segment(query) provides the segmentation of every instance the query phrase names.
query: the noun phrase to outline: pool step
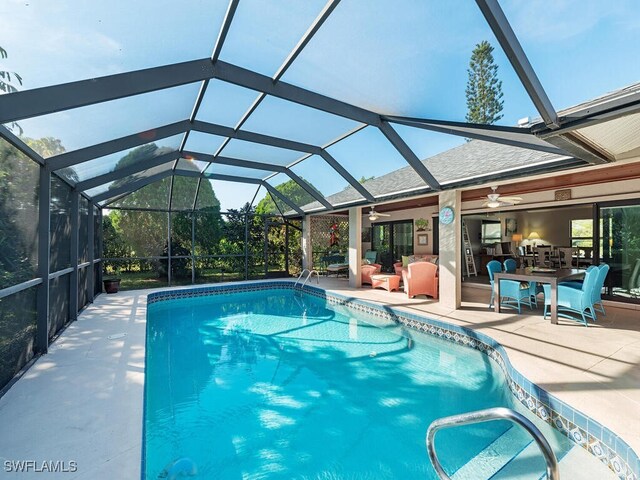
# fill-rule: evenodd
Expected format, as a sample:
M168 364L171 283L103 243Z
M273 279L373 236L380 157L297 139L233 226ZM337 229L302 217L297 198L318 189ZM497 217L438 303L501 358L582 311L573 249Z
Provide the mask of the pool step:
M470 480L487 479L491 478L516 457L533 442L531 436L523 429L514 425L477 455L459 469L451 476L452 480ZM537 448L534 443L534 448Z
M578 446L574 446L558 460L560 478L574 480L613 479L617 477L601 462ZM533 442L509 462L493 476L488 478L492 480L541 480L547 478L546 473L542 473L545 468L538 446Z

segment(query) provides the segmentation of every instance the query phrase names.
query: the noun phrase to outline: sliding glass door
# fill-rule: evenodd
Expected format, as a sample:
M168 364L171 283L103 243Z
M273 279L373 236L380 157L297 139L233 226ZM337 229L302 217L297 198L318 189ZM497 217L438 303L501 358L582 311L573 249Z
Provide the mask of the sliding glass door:
M607 298L616 299L636 302L640 301L640 203L625 202L627 203L603 204L598 204L599 230L599 260L610 265L610 271L605 283Z
M383 271L389 272L393 271L393 263L400 260L403 255L409 255L413 254L413 220L406 221L386 222L376 223L372 225L372 249L376 251L378 256L378 260L383 267Z

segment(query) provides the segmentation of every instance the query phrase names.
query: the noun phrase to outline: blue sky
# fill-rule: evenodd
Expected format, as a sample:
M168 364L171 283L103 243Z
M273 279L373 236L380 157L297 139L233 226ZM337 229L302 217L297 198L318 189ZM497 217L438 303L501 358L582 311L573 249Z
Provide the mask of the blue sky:
M469 57L474 45L487 38L496 48L495 56L503 86L505 108L501 124L514 126L519 118L538 116L473 0L426 2L422 0L343 0L282 80L383 113L463 121L466 110L464 91ZM10 58L0 61L0 69L20 72L27 89L210 56L227 4L227 0L152 0L93 2L82 0L3 0L0 4L0 45L8 51ZM640 67L635 50L640 42L640 11L635 0L576 0L532 1L507 0L500 2L556 109L569 107L640 80ZM199 89L194 84L20 122L28 137L56 136L69 150L187 118ZM242 0L220 58L272 76L323 7L325 0ZM246 129L320 145L357 126L354 122L269 97L246 124ZM383 174L405 164L367 128L331 150L357 177ZM213 81L198 118L233 126L255 97L255 92ZM458 138L406 129L398 130L421 158L432 155L458 144ZM342 189L345 183L324 166L312 158L297 167L297 173L311 179L323 193L330 194ZM238 208L252 196L237 185L218 183L215 188L224 208ZM232 142L224 153L258 161L268 152ZM282 164L297 156L289 152L282 158Z

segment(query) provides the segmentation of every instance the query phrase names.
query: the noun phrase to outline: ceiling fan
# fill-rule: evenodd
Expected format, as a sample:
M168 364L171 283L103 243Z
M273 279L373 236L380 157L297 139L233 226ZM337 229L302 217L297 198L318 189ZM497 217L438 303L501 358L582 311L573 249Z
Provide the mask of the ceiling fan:
M392 215L378 212L375 211L374 207L371 207L371 209L369 213L369 220L374 221L375 221L380 217L388 217Z
M498 186L491 186L492 193L487 195L487 201L483 202L483 207L496 208L506 206L511 206L517 204L522 201L522 198L517 196L501 196L497 191Z

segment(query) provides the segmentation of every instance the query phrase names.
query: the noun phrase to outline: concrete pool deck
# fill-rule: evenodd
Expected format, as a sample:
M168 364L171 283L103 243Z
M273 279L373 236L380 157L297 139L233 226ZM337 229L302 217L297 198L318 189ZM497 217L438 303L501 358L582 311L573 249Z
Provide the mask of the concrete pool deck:
M141 290L100 296L63 333L51 346L49 354L39 358L0 400L0 460L5 461L54 461L77 462L77 471L62 476L69 479L140 478L146 311L146 295L154 290ZM607 307L607 316L595 326L589 328L566 321L554 326L542 319L541 312L506 313L496 314L487 308L489 288L465 286L463 290L463 309L453 311L444 309L436 302L424 297L409 299L402 293L367 288L351 289L344 279L321 278L320 287L341 294L426 314L430 317L474 329L490 335L505 347L513 366L533 382L602 423L624 439L636 452L640 451L640 310ZM40 473L31 472L14 478L48 478Z

